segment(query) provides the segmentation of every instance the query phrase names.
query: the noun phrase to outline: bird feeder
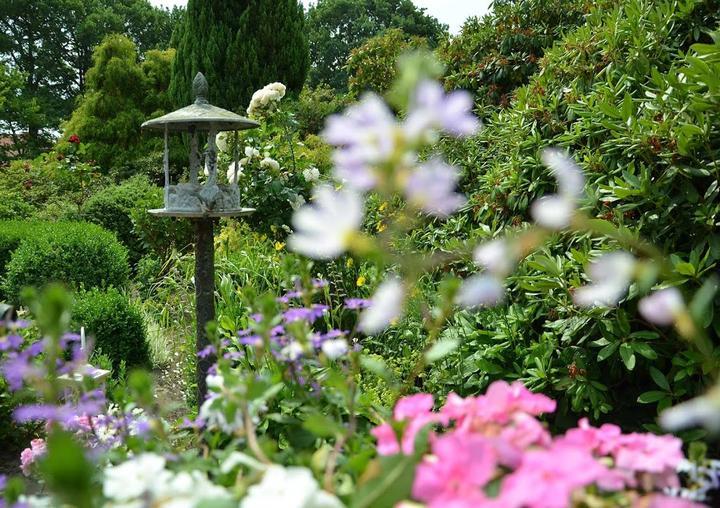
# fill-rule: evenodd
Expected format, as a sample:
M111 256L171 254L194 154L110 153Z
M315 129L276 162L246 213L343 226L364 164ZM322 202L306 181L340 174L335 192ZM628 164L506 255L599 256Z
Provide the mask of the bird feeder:
M202 74L198 72L193 81L194 104L142 124L142 129L160 131L164 133L164 208L148 211L153 216L183 218L193 221L195 229L195 271L197 352L203 351L209 344L205 325L215 319L214 292L214 241L213 230L214 222L220 217L237 217L251 214L255 210L242 207L238 184L239 158L238 131L260 127L258 123L229 111L212 105L208 101L208 82ZM169 163L169 138L170 134L188 134L190 142L189 167L189 178L187 182L171 183ZM215 137L222 132L234 132L234 168L227 183L218 181L218 150ZM198 403L202 404L207 393L206 376L215 359L214 355L203 355L197 362ZM204 169L205 179L201 184L200 169Z

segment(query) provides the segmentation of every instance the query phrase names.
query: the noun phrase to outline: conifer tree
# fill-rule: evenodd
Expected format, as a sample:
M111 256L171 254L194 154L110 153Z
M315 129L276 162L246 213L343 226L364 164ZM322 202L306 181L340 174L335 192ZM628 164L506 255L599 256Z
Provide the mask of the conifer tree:
M171 92L176 107L187 105L191 100L191 84L196 72L203 72L210 83L210 102L226 109L243 112L248 104L253 92L271 82L280 81L291 91L301 91L309 66L309 54L303 6L297 0L189 0L185 16L174 35L174 41L177 52L172 71Z

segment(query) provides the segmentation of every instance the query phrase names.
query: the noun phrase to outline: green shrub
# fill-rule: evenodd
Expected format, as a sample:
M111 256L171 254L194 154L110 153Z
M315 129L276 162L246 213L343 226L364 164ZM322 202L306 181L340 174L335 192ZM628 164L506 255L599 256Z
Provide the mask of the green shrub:
M124 371L121 364L124 362L127 367L145 367L149 365L149 353L146 337L146 329L140 310L134 305L129 302L127 297L114 288L106 290L95 289L79 293L76 297L72 310L72 322L75 330L85 326L86 335L94 341L95 352L107 357L111 360L114 373Z
M348 97L337 92L327 85L321 84L314 88L305 87L302 91L294 105L295 113L299 132L302 139L309 135L320 133L324 127L326 118L332 114L340 112L349 102Z
M129 273L128 257L127 250L117 240L113 234L93 224L79 223L41 223L38 227L28 226L27 236L13 252L7 265L3 283L3 291L10 302L17 304L23 287L30 286L39 287L51 282L60 282L74 289L87 288L121 287L127 282ZM8 245L12 244L12 235L8 235Z
M518 92L514 105L491 116L479 137L448 148L450 157L467 168L462 188L470 198L468 209L441 226L415 232L412 246L443 250L454 241L469 237L487 238L530 222L529 205L539 196L555 192L557 184L538 159L542 149L550 145L567 149L585 171L589 192L585 210L596 218L597 229L619 228L625 238L646 237L670 255L671 283L692 294L708 275L719 270L720 240L716 226L720 212L717 162L720 158L720 91L716 80L720 70L720 42L713 43L705 34L719 26L720 9L717 1L660 2L629 0L613 10L591 12L586 24L547 52L540 73ZM514 378L559 400L558 420L574 423L580 413L640 426L653 422L658 410L704 391L711 379L698 352L689 350L676 333L654 327L634 315L639 288L631 287L628 299L615 309L578 309L572 301L573 290L587 282L583 267L602 252L619 248L613 241L582 235L553 235L545 249L523 260L510 280L506 308L458 315L445 333L464 340L460 349L436 365L426 379L424 389L477 393L496 378ZM715 344L720 333L720 300L716 299L713 311L704 316L704 323ZM382 349L395 355L407 342L407 336L387 336ZM455 273L471 272L472 267L457 264ZM415 347L425 339L416 336Z
M22 196L18 191L4 189L0 189L0 220L8 220L23 219L29 217L33 212L33 207L24 201Z

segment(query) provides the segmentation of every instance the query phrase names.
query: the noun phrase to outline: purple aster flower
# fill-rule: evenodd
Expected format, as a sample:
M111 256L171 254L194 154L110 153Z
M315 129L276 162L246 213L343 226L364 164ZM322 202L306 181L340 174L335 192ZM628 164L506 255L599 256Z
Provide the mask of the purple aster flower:
M44 345L43 341L36 341L28 347L25 351L29 356L33 357L37 356L41 353L42 353L44 349Z
M250 319L256 322L257 323L261 323L263 319L263 315L260 313L255 313L250 316Z
M216 348L212 345L208 345L200 351L197 354L198 357L203 359L208 358L216 354L217 352Z
M446 94L441 84L437 82L428 80L421 83L417 88L414 95L404 129L410 139L424 139L428 130L442 130L455 137L465 137L474 135L480 127L480 122L472 112L473 106L472 95L464 91L456 91Z
M6 336L0 336L0 351L18 350L22 344L24 340L20 335L11 334Z
M286 332L285 331L284 327L281 325L277 325L270 329L270 336L277 336L282 335Z
M328 286L329 282L323 279L319 279L315 278L317 279L312 279L312 284L314 289L320 289Z
M293 308L289 309L283 313L283 318L286 323L290 323L302 320L312 323L325 314L329 307L325 305L313 304L311 308L302 307L300 308Z
M244 357L244 353L240 351L228 351L230 352L226 352L223 356L225 359L232 360L238 360Z
M246 337L242 337L240 341L241 344L256 347L261 346L263 342L262 338L258 335L251 335Z
M363 309L369 307L372 302L368 299L354 298L350 298L345 300L345 308L353 310Z
M276 300L281 303L288 303L291 301L290 300L302 297L303 293L300 291L288 291L290 292L286 292L283 296L277 298Z
M11 390L16 391L23 387L23 382L27 379L44 377L45 373L43 369L30 363L26 352L19 353L12 353L8 360L1 367L2 372Z
M459 170L455 167L449 165L438 159L434 159L414 169L407 182L405 192L408 201L418 208L432 215L439 217L447 217L463 205L466 201L464 196L455 192L459 178Z
M252 330L250 329L241 329L243 330L239 330L237 333L238 336L241 337L247 336L252 334Z

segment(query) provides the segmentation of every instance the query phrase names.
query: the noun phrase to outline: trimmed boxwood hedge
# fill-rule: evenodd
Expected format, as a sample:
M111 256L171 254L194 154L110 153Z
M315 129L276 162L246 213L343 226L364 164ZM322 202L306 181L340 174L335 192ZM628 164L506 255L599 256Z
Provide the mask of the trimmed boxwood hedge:
M0 222L0 269L5 269L2 281L2 294L10 303L19 304L21 290L27 286L41 287L51 282L61 282L71 289L117 287L123 286L128 282L129 270L127 249L120 244L113 234L93 224L82 223Z
M73 328L78 330L84 325L87 334L94 342L94 349L111 359L114 372L118 372L121 361L124 361L127 367L148 367L150 363L149 351L146 339L146 328L140 311L137 306L129 302L127 297L114 288L106 290L95 289L78 293L72 310L72 322Z

